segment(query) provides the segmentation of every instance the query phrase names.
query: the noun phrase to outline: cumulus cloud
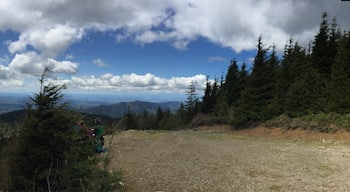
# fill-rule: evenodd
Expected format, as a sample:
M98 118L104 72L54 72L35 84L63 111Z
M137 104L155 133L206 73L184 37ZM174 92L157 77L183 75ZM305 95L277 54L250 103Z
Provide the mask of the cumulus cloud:
M69 61L58 61L54 59L50 58L47 61L46 66L48 67L53 71L51 72L60 73L73 74L77 73L79 64Z
M282 47L291 36L306 43L312 39L319 23L322 12L327 11L332 17L337 16L340 24L350 27L347 20L350 16L349 10L350 4L339 1L333 2L326 0L315 1L309 0L303 1L289 0L285 1L279 0L269 0L265 1L249 0L244 1L228 0L215 1L209 0L196 0L186 1L170 0L166 1L158 0L138 0L130 1L106 0L97 3L93 0L79 0L71 1L52 0L44 1L28 0L24 2L19 0L2 0L0 4L0 11L2 15L0 22L0 30L10 29L21 33L19 40L11 43L9 48L11 52L23 51L27 45L31 45L51 56L64 50L71 44L82 38L85 30L92 29L101 31L112 30L122 31L122 34L118 33L114 34L119 40L129 38L140 44L151 43L157 41L167 41L177 48L184 48L192 41L199 37L204 37L215 43L225 47L229 47L236 51L254 49L258 36L262 35L267 44L275 44Z
M43 72L45 67L48 67L52 72L61 73L73 74L77 72L78 70L78 63L76 63L69 61L58 61L54 59L50 58L46 59L37 53L33 51L29 52L21 53L17 53L9 64L8 67L9 70L8 73L13 72L18 72L25 75L32 76L37 76L41 74Z
M12 88L25 85L23 80L17 72L10 70L10 68L6 66L0 64L0 88Z
M94 64L100 67L106 67L109 65L105 63L102 59L98 58L99 59L94 59L93 62Z
M17 53L9 64L8 66L11 71L16 71L22 74L28 75L32 75L36 76L43 72L44 68L44 66L42 62L42 58L36 52L30 51L32 52L21 53Z
M189 1L169 0L134 0L130 1L118 0L106 0L102 1L90 0L48 0L44 1L32 0L0 0L0 32L9 30L19 33L18 39L7 42L8 50L11 55L6 62L0 58L0 78L5 79L21 74L26 75L35 75L40 74L45 66L50 66L54 72L74 74L78 72L79 64L68 60L73 60L72 54L66 56L67 61L59 61L60 56L73 44L82 40L89 31L111 32L118 41L129 40L141 45L156 42L164 42L169 43L177 49L186 49L191 42L199 38L204 38L211 42L238 52L255 49L258 38L260 34L267 45L275 44L281 50L290 37L305 45L313 39L318 27L323 12L328 12L330 17L336 17L339 24L346 29L350 29L349 17L350 19L350 3L340 1L316 0L268 0L264 1L252 0L222 0L218 1L208 0L193 0ZM141 75L133 74L119 75L105 74L99 77L92 76L74 77L68 81L77 88L91 89L95 87L113 89L131 89L146 88L150 90L164 90L168 87L182 90L187 87L188 81L193 80L200 82L197 87L204 87L205 76L163 78L150 74ZM97 58L92 62L99 66L106 66L102 59ZM221 61L221 57L211 57L210 61Z
M37 50L41 52L43 56L50 57L54 57L66 50L72 43L78 40L82 37L83 32L79 29L64 25L59 24L51 27L45 28L40 28L23 32L19 37L19 40L15 41L9 43L9 52L12 53L21 52L25 51L27 46L30 45L34 47Z
M16 87L20 87L24 85L24 83L23 79L4 79L0 81L0 88L6 88L8 91L9 89L12 90Z
M5 65L0 65L0 79L3 80L8 79L13 77L13 73L12 75L8 67L3 66Z
M70 85L75 88L90 90L106 89L108 90L125 91L136 92L140 91L159 92L174 92L185 93L189 86L191 82L194 82L197 90L201 91L205 89L206 81L206 76L202 75L197 75L190 77L179 77L165 78L159 77L149 73L143 75L139 75L134 73L121 75L114 75L110 73L105 73L99 77L91 76L87 76L79 77L75 76L71 78Z

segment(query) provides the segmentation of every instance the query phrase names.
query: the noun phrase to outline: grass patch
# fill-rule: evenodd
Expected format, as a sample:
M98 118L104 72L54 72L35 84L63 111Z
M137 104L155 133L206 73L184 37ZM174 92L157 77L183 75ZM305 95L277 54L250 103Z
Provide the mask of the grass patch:
M317 131L327 133L333 133L341 129L346 129L344 130L350 131L350 114L344 114L344 115L336 113L320 113L316 114L309 114L301 117L291 118L286 115L282 115L273 119L263 122L263 126L274 128L272 127L280 127L288 129L300 129L304 130Z

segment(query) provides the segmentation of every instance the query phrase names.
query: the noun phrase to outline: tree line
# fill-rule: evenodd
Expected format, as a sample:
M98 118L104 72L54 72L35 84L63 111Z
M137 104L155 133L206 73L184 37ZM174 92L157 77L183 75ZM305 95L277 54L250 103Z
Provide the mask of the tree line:
M350 113L350 32L341 29L335 19L329 21L326 13L324 13L317 33L311 43L304 47L291 38L286 44L282 55L278 55L275 46L266 46L260 36L257 43L257 51L250 70L245 63L239 64L236 59L232 59L226 75L212 81L207 78L206 86L203 97L199 99L196 93L195 83L191 82L186 94L187 98L177 113L164 112L160 109L154 114L145 113L137 116L131 113L127 114L133 121L132 127L139 129L172 129L188 125L196 115L202 114L223 119L235 126L240 127L251 123L265 121L281 115L286 115L293 118L303 116L308 114L329 113L345 114Z
M239 67L235 59L232 60L225 78L221 78L221 81L215 80L213 83L208 80L204 95L200 107L202 113L207 113L227 118L235 125L239 126L251 122L255 122L267 120L283 114L293 117L299 117L307 114L326 113L333 113L345 114L350 112L350 32L341 30L335 19L329 22L326 13L324 13L319 28L319 30L314 39L307 47L303 47L291 38L285 46L283 54L281 59L278 57L274 46L266 47L261 37L258 39L257 48L257 52L254 59L252 69L248 71L244 63Z

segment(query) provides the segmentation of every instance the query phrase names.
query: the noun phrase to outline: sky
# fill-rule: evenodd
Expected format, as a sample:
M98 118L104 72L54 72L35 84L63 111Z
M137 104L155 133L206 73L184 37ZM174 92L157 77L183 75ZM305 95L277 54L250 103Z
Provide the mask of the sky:
M216 0L49 0L0 0L0 92L37 92L39 88L38 79L46 66L50 69L48 82L64 83L68 86L67 93L133 95L173 99L185 94L191 82L195 84L198 93L203 92L207 78L212 79L225 75L231 59L235 58L239 64L245 63L250 67L256 52L257 41L260 35L266 47L275 45L280 54L290 37L305 46L311 42L318 31L322 13L327 12L330 20L335 18L342 29L350 30L350 2L338 0Z

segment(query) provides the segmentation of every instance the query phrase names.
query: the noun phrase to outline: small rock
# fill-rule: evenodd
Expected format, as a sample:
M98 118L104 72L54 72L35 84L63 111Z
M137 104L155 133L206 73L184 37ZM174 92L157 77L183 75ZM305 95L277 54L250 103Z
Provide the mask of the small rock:
M120 186L124 187L126 185L121 181L118 182Z

